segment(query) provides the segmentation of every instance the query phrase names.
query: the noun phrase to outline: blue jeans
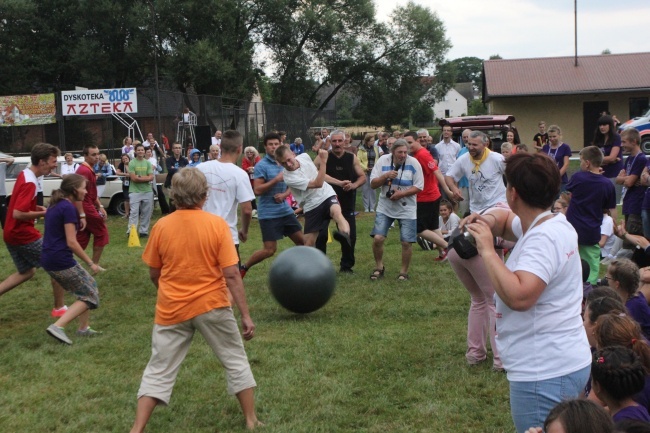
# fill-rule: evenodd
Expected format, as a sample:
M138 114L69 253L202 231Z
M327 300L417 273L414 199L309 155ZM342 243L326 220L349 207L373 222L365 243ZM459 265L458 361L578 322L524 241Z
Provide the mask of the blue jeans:
M540 381L526 382L510 382L510 399L511 413L517 432L522 433L531 427L542 427L546 418L553 407L565 400L578 398L589 378L590 372L590 365L567 375Z

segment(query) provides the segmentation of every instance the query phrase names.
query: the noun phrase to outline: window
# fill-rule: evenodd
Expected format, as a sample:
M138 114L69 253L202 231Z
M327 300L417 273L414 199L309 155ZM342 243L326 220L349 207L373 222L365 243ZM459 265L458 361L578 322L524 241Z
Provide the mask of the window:
M644 115L648 111L649 105L649 97L644 97L640 98L629 98L629 118L638 117ZM625 119L621 119L619 120L625 121Z

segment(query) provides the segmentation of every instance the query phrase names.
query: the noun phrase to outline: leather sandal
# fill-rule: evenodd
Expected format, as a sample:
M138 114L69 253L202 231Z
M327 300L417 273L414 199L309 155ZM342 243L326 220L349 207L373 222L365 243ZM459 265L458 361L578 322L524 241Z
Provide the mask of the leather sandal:
M382 269L374 269L371 275L370 276L370 280L375 281L384 277L385 269L385 267L382 267Z

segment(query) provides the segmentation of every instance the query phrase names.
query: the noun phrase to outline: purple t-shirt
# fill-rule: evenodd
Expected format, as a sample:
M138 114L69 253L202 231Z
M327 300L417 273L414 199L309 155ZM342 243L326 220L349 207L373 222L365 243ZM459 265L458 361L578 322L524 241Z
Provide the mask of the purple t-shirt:
M555 160L557 164L559 169L562 169L564 165L564 157L566 156L570 158L572 156L572 152L570 146L565 143L561 143L557 149L552 149L548 143L542 147L542 152L545 153ZM568 183L568 177L566 172L562 175L561 182L564 183Z
M620 171L623 167L621 142L621 138L619 134L614 134L614 140L612 144L608 144L601 148L605 157L609 156L611 153L613 148L618 147L619 151L617 158L621 160L612 164L604 165L602 170L604 170L603 175L608 178L613 178L617 177Z
M625 419L629 419L650 422L650 416L646 408L642 406L637 405L633 406L629 406L622 409L612 416L613 421L616 423Z
M641 328L642 332L646 339L650 339L650 308L644 295L640 292L626 301L625 305L631 317L638 323Z
M566 218L574 227L578 235L578 244L583 245L598 245L601 236L600 229L603 218L603 209L612 209L616 207L616 197L614 185L605 176L584 171L574 173L567 185L567 190L573 194L567 211Z
M71 268L77 264L73 257L73 252L68 248L65 232L65 224L71 223L77 226L79 222L78 212L74 205L67 200L63 199L53 207L48 208L45 217L45 232L43 238L43 244L40 262L44 270L49 271L59 271Z
M637 215L641 215L642 205L644 201L645 191L647 187L636 185L626 189L625 195L623 199L622 212L624 215L628 215L632 214ZM637 175L639 179L647 163L647 159L643 151L641 151L635 156L628 156L625 162L624 167L627 175Z

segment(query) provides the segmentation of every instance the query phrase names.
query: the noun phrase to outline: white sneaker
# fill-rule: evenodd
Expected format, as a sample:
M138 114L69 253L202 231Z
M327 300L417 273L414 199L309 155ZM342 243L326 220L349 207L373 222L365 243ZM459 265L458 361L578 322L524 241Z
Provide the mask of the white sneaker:
M61 342L70 345L72 344L72 342L67 336L63 328L58 328L60 327L53 325L55 324L51 324L46 330L49 335Z
M256 209L252 210L252 218L258 218L258 213Z

